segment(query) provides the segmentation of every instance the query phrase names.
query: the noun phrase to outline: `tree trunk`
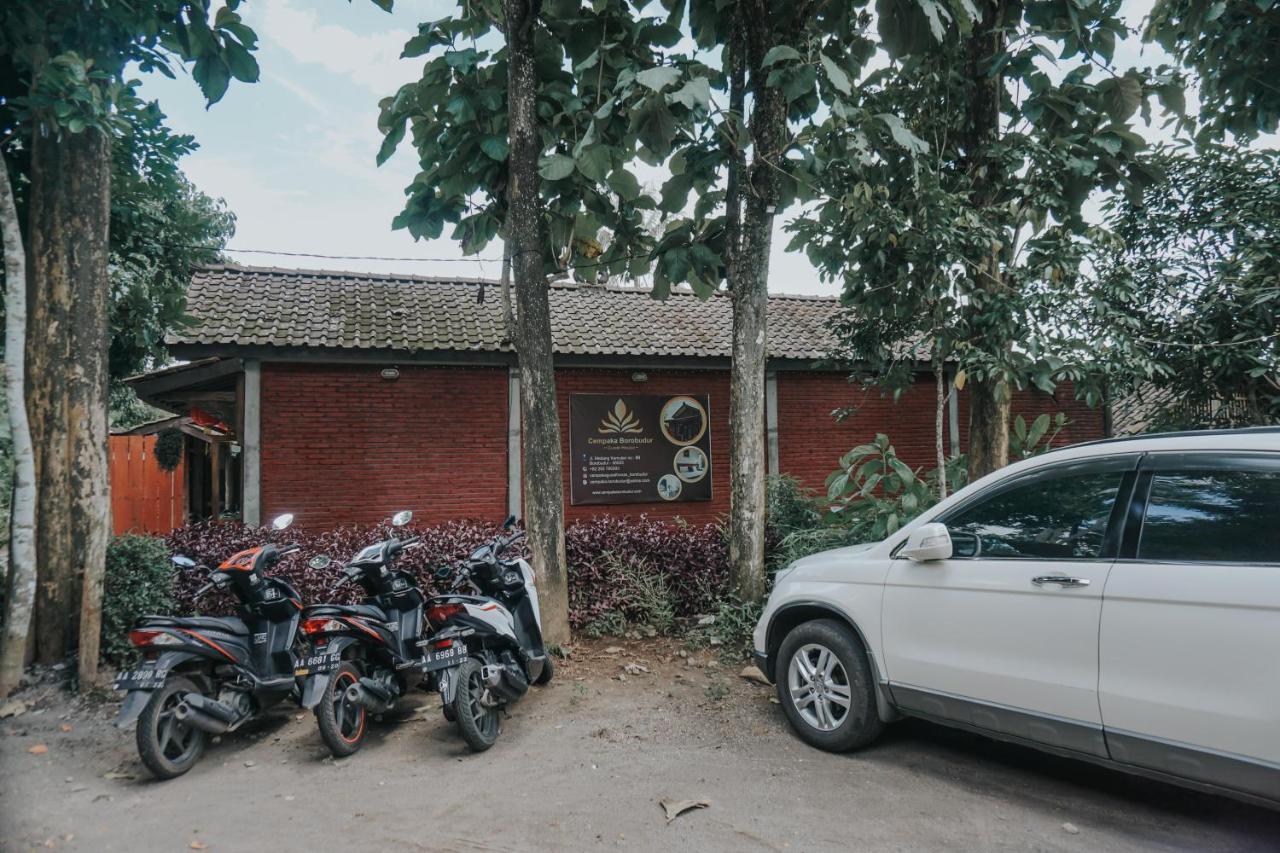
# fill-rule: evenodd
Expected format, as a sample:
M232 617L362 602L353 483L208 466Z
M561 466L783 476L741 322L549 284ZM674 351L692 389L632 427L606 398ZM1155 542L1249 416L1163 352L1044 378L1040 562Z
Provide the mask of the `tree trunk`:
M542 149L535 113L537 82L533 51L533 43L538 4L535 0L503 0L507 44L510 151L506 232L509 242L515 297L514 343L521 370L520 382L524 468L525 524L533 566L538 578L542 628L547 644L561 644L570 640L565 547L560 429L555 385L548 283L542 271L543 243L541 201L537 165Z
M999 160L992 154L1000 136L1001 100L1004 88L1002 75L989 73L993 58L1005 48L1005 37L1002 25L1008 0L996 0L983 6L983 17L975 25L965 44L965 73L970 89L963 143L966 167L973 179L973 203L980 215L998 204L998 189L1002 183ZM968 468L970 482L1007 464L1010 397L1008 383L988 378L971 382ZM974 259L978 290L996 298L1003 286L1002 273L998 250L993 247L981 257ZM990 315L991 307L978 299L970 308L979 331L989 322L997 329L1005 327L1002 319L984 321L979 318Z
M786 102L780 88L766 86L767 71L762 64L764 56L779 40L768 4L759 0L743 3L746 53L754 102L750 120L752 160L743 189L740 243L732 253L728 279L733 312L730 417L730 493L729 538L730 580L733 593L747 602L761 599L765 589L764 566L766 491L765 373L767 353L767 285L773 222L777 197L777 174L786 132Z
M10 427L14 470L10 525L11 529L4 635L0 640L0 697L7 696L21 683L36 590L35 510L35 461L24 393L25 371L25 342L27 317L26 262L19 220L6 164L0 158L0 235L3 239L5 287L5 391Z
M937 485L939 501L944 500L947 496L946 455L944 448L944 422L947 397L944 362L940 354L935 351L934 360L934 367L936 391L935 432L935 451L938 476Z
M39 558L36 606L36 660L47 663L59 661L71 650L79 633L81 685L90 687L96 678L100 625L100 606L106 549L111 531L107 464L108 324L108 238L110 179L109 139L92 128L79 133L34 134L31 166L28 299L30 310L27 339L28 377L28 411L31 418L37 478L36 546Z

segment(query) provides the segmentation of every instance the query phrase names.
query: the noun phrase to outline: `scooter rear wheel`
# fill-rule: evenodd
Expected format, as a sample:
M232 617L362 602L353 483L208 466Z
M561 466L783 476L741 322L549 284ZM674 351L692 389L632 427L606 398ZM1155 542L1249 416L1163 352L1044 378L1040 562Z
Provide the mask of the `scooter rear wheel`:
M478 752L485 751L495 743L500 733L499 709L482 705L481 700L486 691L483 678L483 664L475 658L468 658L459 668L456 677L457 687L453 710L456 723L465 741L472 750Z
M322 738L334 757L346 757L360 750L367 731L367 709L361 704L348 699L346 695L348 689L359 682L360 672L351 662L344 662L332 675L322 698L315 711L319 730Z
M167 680L163 687L153 693L136 723L136 741L141 761L156 778L166 780L185 774L201 758L206 742L206 733L187 722L178 720L174 714L188 693L201 694L200 690L195 683L185 677L174 677Z

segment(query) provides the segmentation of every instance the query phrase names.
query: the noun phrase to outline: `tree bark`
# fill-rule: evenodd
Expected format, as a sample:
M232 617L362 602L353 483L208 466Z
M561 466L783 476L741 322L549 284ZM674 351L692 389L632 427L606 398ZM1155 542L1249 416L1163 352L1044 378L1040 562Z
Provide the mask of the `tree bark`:
M947 496L946 455L944 448L944 422L947 397L944 363L941 355L935 351L934 360L934 367L936 391L935 432L935 448L936 462L938 474L937 478L938 500L944 500Z
M732 251L728 277L733 309L730 415L730 493L729 538L730 580L732 591L744 601L760 600L765 590L764 566L766 491L765 372L767 353L767 285L773 223L777 199L777 178L786 132L786 102L781 89L767 86L763 58L786 31L774 22L768 2L749 0L743 4L742 24L753 102L749 126L752 149L751 163L744 182L739 245Z
M1000 136L1001 100L1004 86L1002 75L989 73L992 61L1006 46L1002 25L1008 0L996 0L982 6L983 16L975 25L965 44L965 72L970 91L963 145L967 169L973 180L973 203L980 213L992 209L998 202L998 192L1002 182L999 162L991 153ZM1011 400L1007 383L996 379L982 379L971 382L968 464L970 482L1007 464L1009 419ZM998 250L994 247L973 261L978 291L995 300L1004 285ZM971 308L980 333L984 321L977 319L991 312L986 299L978 299Z
M0 158L0 235L3 239L5 286L5 391L10 427L14 470L10 526L9 573L3 636L0 640L0 697L7 696L20 684L23 674L36 590L35 509L35 461L24 393L25 375L25 343L27 318L26 261L18 215L6 164Z
M37 477L36 547L39 558L36 606L36 659L47 664L64 658L79 637L81 686L88 687L96 680L102 585L110 526L107 441L108 371L108 236L110 189L110 150L107 136L91 128L80 133L34 133L31 166L28 291L28 411L31 418Z
M547 644L563 644L570 639L564 527L561 443L554 370L548 282L542 270L543 244L542 212L537 164L542 151L535 110L537 86L533 39L539 5L537 0L503 0L507 47L508 75L509 168L507 230L516 309L513 340L521 370L522 443L525 466L525 523L532 562L539 583L542 630Z

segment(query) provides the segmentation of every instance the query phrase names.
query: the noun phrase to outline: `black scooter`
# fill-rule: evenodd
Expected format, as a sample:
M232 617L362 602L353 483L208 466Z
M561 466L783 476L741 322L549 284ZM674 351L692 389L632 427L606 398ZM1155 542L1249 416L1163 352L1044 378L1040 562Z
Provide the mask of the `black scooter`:
M458 566L441 568L435 576L452 591L429 600L427 614L432 632L427 652L438 655L462 645L467 655L460 665L438 673L437 680L446 718L456 723L465 741L476 752L492 747L500 732L499 713L523 696L530 684L542 685L550 681L554 672L552 661L544 648L534 573L526 559L506 560L504 552L524 537L523 531L511 532L516 520L513 515L504 522L504 533L479 547Z
M295 674L303 679L302 707L314 709L321 736L335 757L349 756L360 749L367 732L367 715L389 712L399 698L413 687L428 688L427 676L432 670L455 665L465 656L464 648L442 654L422 652L425 598L412 574L394 569L394 561L403 551L419 546L419 537L391 538L362 549L342 567L343 575L332 591L354 580L367 593L364 603L353 605L324 604L307 607L303 615L302 630L311 647L299 661ZM390 520L397 528L411 521L412 513L403 510ZM319 555L309 565L322 570L335 562L327 555Z
M294 646L303 605L296 590L284 580L265 576L281 556L296 551L298 546L268 544L234 554L213 571L182 555L171 558L178 567L207 570L210 581L196 593L197 598L210 590L231 590L239 602L236 617L186 617L144 616L129 634L130 642L143 653L143 665L117 675L114 689L127 691L116 725L121 729L137 721L136 740L142 762L157 778L169 779L186 773L202 755L207 736L236 730L252 716L296 692ZM282 515L271 524L276 532L291 525L292 515Z

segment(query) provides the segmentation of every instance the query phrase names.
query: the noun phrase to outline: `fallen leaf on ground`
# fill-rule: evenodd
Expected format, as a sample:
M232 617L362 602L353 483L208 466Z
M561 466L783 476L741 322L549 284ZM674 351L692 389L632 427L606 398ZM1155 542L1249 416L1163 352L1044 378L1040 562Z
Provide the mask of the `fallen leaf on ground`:
M668 824L680 815L689 810L707 808L710 806L710 802L706 800L683 800L661 799L660 804L665 811Z
M194 840L190 842L189 848L197 850L202 850L207 849L208 845L198 840Z
M113 770L104 774L104 778L110 780L131 780L136 779L136 775L132 772L120 770Z
M1079 829L1073 823L1067 822L1062 824L1062 828L1066 833L1075 835L1079 833Z
M29 707L26 702L19 700L12 700L0 705L0 718L6 718L16 716L25 712Z
M740 677L768 686L773 686L764 675L755 665L749 665L740 672Z
M64 723L60 725L60 730L65 733L71 732L74 728L69 724Z
M48 752L48 747L44 744L37 744L26 750L30 753L36 755L44 754Z
M613 655L621 653L623 651L622 647L616 646L611 646L604 649L602 653L609 655Z

